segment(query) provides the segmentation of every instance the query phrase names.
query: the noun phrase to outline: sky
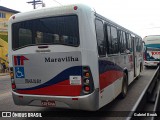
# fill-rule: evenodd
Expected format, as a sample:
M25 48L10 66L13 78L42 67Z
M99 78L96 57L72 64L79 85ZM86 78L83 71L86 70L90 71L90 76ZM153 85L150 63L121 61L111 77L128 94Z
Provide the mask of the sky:
M160 0L43 0L43 3L44 1L46 7L57 6L70 4L79 3L85 4L95 9L97 13L98 13L109 19L126 28L141 36L142 38L148 35L160 35ZM33 6L25 2L32 1L33 0L0 0L0 6L8 7L9 8L22 12L30 11L33 10ZM42 9L41 5L37 5L37 9Z

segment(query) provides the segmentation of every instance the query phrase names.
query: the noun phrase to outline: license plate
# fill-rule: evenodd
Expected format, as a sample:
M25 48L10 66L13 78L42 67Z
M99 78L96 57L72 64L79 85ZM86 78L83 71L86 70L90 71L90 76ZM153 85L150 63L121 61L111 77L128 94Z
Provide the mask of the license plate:
M44 106L55 106L55 104L56 106L55 101L51 100L43 100L42 102L41 100L41 105Z

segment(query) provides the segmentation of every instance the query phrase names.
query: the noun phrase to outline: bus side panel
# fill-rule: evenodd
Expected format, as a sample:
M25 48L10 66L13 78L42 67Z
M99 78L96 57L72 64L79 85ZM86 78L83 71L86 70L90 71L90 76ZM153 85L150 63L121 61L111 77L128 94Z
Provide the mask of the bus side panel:
M100 104L101 107L106 104L112 101L117 95L118 94L120 93L122 84L122 81L121 81L123 77L123 69L119 66L113 62L108 59L104 58L99 58L99 76L100 92L100 98L101 96L100 101L101 101ZM117 91L118 88L118 93Z

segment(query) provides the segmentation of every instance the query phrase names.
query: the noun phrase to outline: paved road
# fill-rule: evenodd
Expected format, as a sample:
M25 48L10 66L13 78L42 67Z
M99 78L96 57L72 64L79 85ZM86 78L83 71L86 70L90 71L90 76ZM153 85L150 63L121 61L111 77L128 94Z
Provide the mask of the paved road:
M73 119L80 120L84 119L87 120L91 120L89 119L96 120L123 120L126 118L122 117L106 117L108 116L112 116L124 113L121 111L130 111L137 100L141 93L144 89L148 83L153 74L156 69L155 68L151 68L149 69L145 69L141 75L141 77L140 78L135 80L129 87L128 93L125 99L119 99L118 97L112 102L95 113L93 113L94 117L93 118L92 114L88 114L91 116L85 117L76 117L76 118L71 116L69 117L62 117L64 116L58 117L54 117L54 120L75 120ZM14 105L12 98L11 93L10 81L9 76L0 76L0 111L39 111L37 112L52 111L53 113L53 114L58 111L63 112L63 114L65 110L50 108L37 107L27 106L18 106ZM79 114L85 115L86 112L84 111L78 111L74 112L73 110L67 110L67 113L72 113L76 116L79 116ZM103 114L104 116L102 117L99 116L99 112L101 116L102 112ZM27 118L20 118L25 120ZM111 113L110 112L110 111L116 111ZM18 118L12 118L16 120ZM104 115L105 114L106 112L106 115ZM95 116L96 114L96 118Z

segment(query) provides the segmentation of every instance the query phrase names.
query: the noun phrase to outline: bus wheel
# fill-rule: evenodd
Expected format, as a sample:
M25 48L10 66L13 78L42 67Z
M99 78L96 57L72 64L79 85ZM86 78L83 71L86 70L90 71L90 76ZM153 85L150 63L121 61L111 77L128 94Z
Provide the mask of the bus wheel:
M122 86L122 90L120 96L121 98L125 98L127 93L128 88L128 84L127 77L126 73L124 73Z

